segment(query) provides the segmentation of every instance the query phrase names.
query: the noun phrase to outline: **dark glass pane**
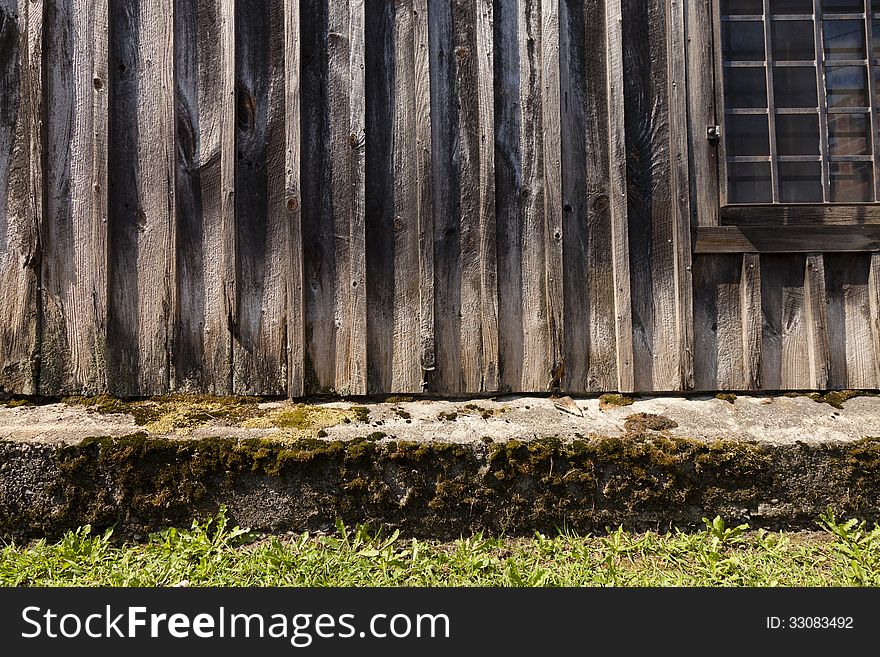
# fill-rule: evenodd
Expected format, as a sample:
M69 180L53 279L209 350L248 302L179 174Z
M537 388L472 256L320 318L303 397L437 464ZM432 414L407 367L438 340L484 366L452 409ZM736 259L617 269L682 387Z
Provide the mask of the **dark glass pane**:
M815 40L812 21L772 21L772 45L773 59L777 61L811 60L815 59Z
M837 59L862 59L866 58L865 45L865 28L863 20L834 20L832 21L823 21L824 47L826 59L832 60Z
M757 15L763 13L763 4L762 0L721 0L721 14L736 15L750 14Z
M772 196L769 163L728 163L728 202L733 203L767 203L772 202Z
M722 47L725 60L732 61L764 61L764 41L763 22L726 22L722 24Z
M780 201L784 203L817 203L822 202L821 166L819 162L779 162L778 167Z
M727 155L732 156L760 156L769 155L769 142L768 119L767 115L728 115L726 128L727 134Z
M818 115L812 115L796 114L794 115L776 115L776 125L777 151L778 155L819 155L819 132Z
M839 203L852 202L869 202L873 201L872 182L872 166L870 162L830 162L829 167L829 174L831 202Z
M822 8L825 13L845 13L860 12L864 11L864 0L822 0Z
M767 107L767 102L765 68L761 67L741 67L739 68L728 68L724 70L725 92L725 104L731 108L746 108Z
M872 50L874 58L880 58L880 20L874 19L872 22Z
M832 108L841 107L868 107L867 79L865 67L857 66L826 66L826 90L828 107Z
M828 122L828 139L829 153L832 157L854 155L871 155L870 119L868 114L828 114L827 118Z
M770 7L772 15L789 14L813 14L813 4L812 0L771 0Z
M815 67L773 67L775 106L781 108L804 107L817 107L817 84Z

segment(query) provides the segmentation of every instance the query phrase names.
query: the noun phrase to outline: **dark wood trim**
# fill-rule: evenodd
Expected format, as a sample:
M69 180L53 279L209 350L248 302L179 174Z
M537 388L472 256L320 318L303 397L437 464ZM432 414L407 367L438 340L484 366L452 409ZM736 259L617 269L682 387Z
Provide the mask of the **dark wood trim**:
M880 225L862 225L842 226L739 226L697 227L694 251L698 254L721 253L795 253L880 251Z
M840 226L844 225L855 226L869 224L880 225L880 205L873 204L832 205L810 204L812 205L747 205L725 206L720 209L721 225L773 226Z

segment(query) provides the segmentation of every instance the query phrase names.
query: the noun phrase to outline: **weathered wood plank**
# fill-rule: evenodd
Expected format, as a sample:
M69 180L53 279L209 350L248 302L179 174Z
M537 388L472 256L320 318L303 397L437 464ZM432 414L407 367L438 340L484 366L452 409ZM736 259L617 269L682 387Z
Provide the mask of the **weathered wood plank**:
M820 254L808 254L806 258L805 279L804 285L810 368L809 387L815 389L826 389L828 384L830 364L828 333L826 288L825 276L824 256Z
M178 0L175 6L175 52L177 145L176 150L178 311L173 358L174 389L227 394L232 393L232 325L234 302L235 233L234 213L235 109L234 0Z
M428 377L430 390L441 390L453 393L493 391L498 387L498 344L494 156L493 56L494 44L492 29L493 8L490 0L456 0L450 3L430 3L431 73L431 105L433 129L434 209L436 371Z
M608 98L610 167L609 184L612 242L617 366L618 389L623 392L634 391L637 386L635 371L636 366L632 288L633 282L631 265L628 178L627 117L626 96L624 40L622 17L623 5L621 0L606 0L606 35L608 58Z
M869 318L871 329L875 368L875 387L880 389L880 252L875 252L870 255L870 260L867 290L870 311Z
M0 392L36 395L38 383L38 337L39 315L37 289L39 284L39 228L43 205L42 118L43 64L42 37L44 26L43 2L1 0L0 5L0 100L0 290Z
M106 390L108 382L106 357L108 300L108 231L107 227L108 161L108 3L67 0L52 4L48 16L47 46L48 106L47 215L41 231L43 255L41 269L42 304L41 313L41 394L95 394Z
M302 397L305 393L305 343L303 273L303 250L301 182L302 171L301 160L301 120L300 83L301 69L300 46L300 6L298 2L285 3L284 14L285 44L284 48L285 174L285 198L288 256L287 260L286 301L287 392L290 397Z
M686 5L688 115L689 119L688 132L693 142L691 153L694 178L694 203L697 223L702 226L719 225L718 169L718 145L707 138L707 129L718 122L715 104L714 51L714 30L711 0L690 0Z
M679 202L672 173L669 94L670 80L668 57L666 0L623 0L623 35L628 204L634 338L635 386L638 390L677 390L682 388L682 371L687 368L682 362L679 336L680 316L676 270L678 257L675 242Z
M743 286L741 257L733 255L699 257L695 260L694 267L695 304L694 309L695 341L695 386L697 390L712 391L721 389L740 390L745 387L743 374L744 370L743 334L744 324L743 308L741 303Z
M805 301L805 257L801 255L770 255L761 257L761 294L764 319L762 341L763 345L761 364L763 390L803 390L810 387L811 371L808 355L809 347Z
M874 205L857 204L844 206L827 205L753 206L725 206L720 209L721 224L767 226L853 225L880 224L880 207Z
M108 387L112 393L122 395L146 395L163 393L169 390L171 349L176 308L175 148L174 67L174 3L170 0L153 1L137 0L110 6L111 54L111 118L109 167L113 174L109 203L110 240L109 259L110 298L108 328Z
M756 390L761 388L761 382L762 327L763 321L761 303L761 269L760 256L753 254L743 254L742 263L740 304L742 320L743 390Z
M284 52L284 0L267 0L256 4L245 0L236 0L236 71L237 115L235 187L236 265L233 373L235 394L286 394L286 284L289 253L287 223Z
M829 347L829 363L828 388L845 388L868 389L877 387L869 294L870 254L830 254L824 256L826 282L828 343Z
M393 73L394 102L393 107L394 212L393 227L393 278L389 283L393 286L392 331L384 338L391 340L391 370L383 378L390 382L388 390L398 392L414 392L422 390L423 373L421 365L423 344L422 305L421 293L425 283L423 268L423 250L420 245L422 237L422 208L420 200L423 183L421 178L423 159L419 151L416 91L416 77L415 8L413 0L395 0L394 7L393 60L389 66Z
M547 389L553 390L560 387L565 370L564 353L564 286L563 255L562 168L560 74L560 21L559 0L541 0L541 17L540 34L541 52L540 71L542 87L541 110L542 114L544 199L544 237L547 317L549 344L549 363Z
M697 227L696 232L696 243L694 249L696 254L719 253L814 253L819 247L823 252L880 251L880 226L862 225L845 226L741 226Z
M674 260L676 343L680 379L676 389L689 391L694 385L693 344L693 286L692 281L690 152L688 134L688 99L686 46L685 42L686 26L684 0L670 0L667 10L669 79L670 169L673 199L672 216Z

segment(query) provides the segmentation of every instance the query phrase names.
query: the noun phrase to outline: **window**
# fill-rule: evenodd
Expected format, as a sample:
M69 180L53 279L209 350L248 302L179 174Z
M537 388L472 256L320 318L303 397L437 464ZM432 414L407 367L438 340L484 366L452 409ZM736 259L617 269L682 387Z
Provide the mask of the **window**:
M875 250L880 248L880 52L880 0L713 0L688 3L688 108L691 140L690 151L696 187L697 231L697 252L740 251L777 252L833 250ZM812 228L795 234L796 226ZM815 244L833 239L835 243Z

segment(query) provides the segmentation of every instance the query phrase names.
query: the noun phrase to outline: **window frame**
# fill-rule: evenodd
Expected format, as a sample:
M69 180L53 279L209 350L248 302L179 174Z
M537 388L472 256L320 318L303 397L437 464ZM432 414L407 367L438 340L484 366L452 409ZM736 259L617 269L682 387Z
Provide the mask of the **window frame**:
M723 133L725 112L721 54L721 0L687 2L687 19L688 119L692 174L694 181L695 238L693 242L695 253L776 253L850 251L880 251L880 139L877 100L870 114L875 146L873 150L875 202L862 203L762 204L726 204L726 156ZM879 70L869 41L865 46L868 63L868 93L876 93L874 76ZM867 21L870 26L873 13L870 0L866 0ZM825 115L821 106L818 110L821 131ZM823 185L827 185L827 164L823 164ZM769 0L764 0L764 16L769 16ZM816 39L819 48L820 30L816 29Z

